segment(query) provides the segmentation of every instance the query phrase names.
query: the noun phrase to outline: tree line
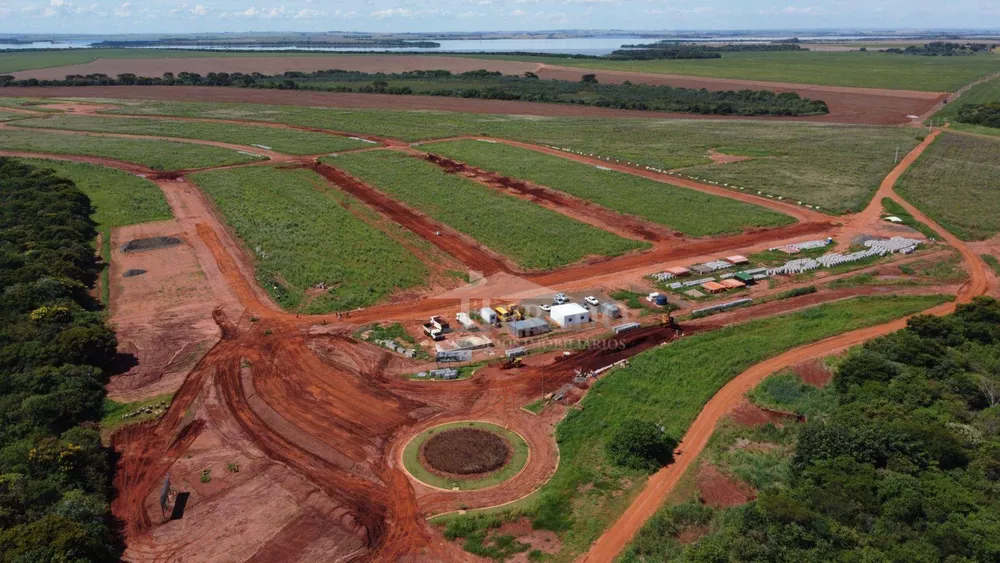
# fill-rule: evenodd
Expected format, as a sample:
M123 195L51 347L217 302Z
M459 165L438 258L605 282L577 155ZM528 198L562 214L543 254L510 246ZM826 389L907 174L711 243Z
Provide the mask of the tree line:
M1000 128L1000 103L989 103L985 104L965 104L960 108L956 119L960 122L996 128Z
M11 159L0 158L0 562L59 561L72 562L117 561L123 548L108 507L112 492L113 461L109 451L102 446L97 424L102 413L107 378L116 355L116 335L106 323L101 304L87 293L100 270L92 245L96 232L90 200L70 181Z
M756 500L734 508L716 510L694 503L663 509L642 530L622 561L956 561L1000 561L1000 301L981 296L947 317L915 316L902 331L872 340L847 355L836 370L829 393L822 395L823 408L793 430L794 453L775 485L762 487ZM679 532L692 526L706 533L696 542L683 545L674 539ZM784 388L786 394L807 393Z
M825 114L830 111L824 101L804 98L794 93L777 93L765 90L715 91L629 83L601 85L594 74L584 75L580 81L544 80L529 71L520 76L484 70L454 74L446 70L434 70L397 73L370 73L333 69L313 72L288 72L277 75L213 72L204 75L188 72L166 73L161 77L145 77L126 72L113 77L103 74L69 75L63 80L16 79L10 75L0 75L0 87L157 85L162 86L210 86L406 95L417 95L572 104L631 110L693 113L711 115L788 116Z
M779 52L808 50L793 42L757 43L717 45L709 45L682 43L670 40L663 40L656 43L623 45L621 49L613 51L606 57L613 60L659 60L682 59L713 59L722 58L722 53L733 52Z
M921 46L908 45L905 49L897 48L889 48L884 51L888 53L897 54L927 56L965 56L990 51L997 48L997 44L975 43L967 43L963 44L950 42L931 42Z

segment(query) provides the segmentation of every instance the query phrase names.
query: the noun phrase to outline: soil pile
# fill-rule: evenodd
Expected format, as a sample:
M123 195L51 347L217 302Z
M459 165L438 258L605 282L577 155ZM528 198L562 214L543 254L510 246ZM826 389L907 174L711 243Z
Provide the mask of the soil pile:
M167 236L162 236L158 237L154 237L138 239L134 239L124 244L121 248L121 252L135 252L165 248L171 247L181 244L181 240L179 238Z
M473 475L491 472L505 465L510 457L511 449L507 440L497 434L486 430L470 428L464 428L444 431L428 439L422 446L422 454L428 465L434 470L457 475Z
M132 277L139 276L148 272L144 269L128 269L123 273L123 277L127 278Z

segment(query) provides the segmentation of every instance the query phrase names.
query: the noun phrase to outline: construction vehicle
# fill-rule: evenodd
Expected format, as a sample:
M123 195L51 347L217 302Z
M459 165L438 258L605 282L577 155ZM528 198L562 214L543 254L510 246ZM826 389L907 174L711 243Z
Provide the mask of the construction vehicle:
M450 325L439 316L434 316L429 319L429 322L422 325L424 333L433 340L436 341L443 340L445 333L450 332Z
M506 308L510 314L512 320L517 321L525 319L525 312L524 308L516 304L510 304L506 306Z
M521 357L515 357L511 358L506 358L500 365L500 369L505 370L514 369L523 367L524 365L523 361Z
M512 315L510 311L506 307L502 306L498 306L493 309L497 314L498 319L503 322L508 322L512 319Z

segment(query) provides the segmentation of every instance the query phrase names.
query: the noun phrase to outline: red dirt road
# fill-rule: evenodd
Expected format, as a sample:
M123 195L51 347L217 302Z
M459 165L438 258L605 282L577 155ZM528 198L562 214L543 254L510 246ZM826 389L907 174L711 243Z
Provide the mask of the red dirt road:
M794 92L804 97L825 100L832 111L829 115L790 119L830 122L880 124L902 124L911 122L906 115L923 115L948 95L943 93L863 88L853 88L622 71L577 68L528 62L463 58L459 57L408 55L326 55L297 57L214 57L194 59L175 58L153 59L105 59L79 65L22 71L13 74L18 78L62 79L69 74L103 73L112 76L126 72L149 76L159 76L166 72L246 72L279 73L289 71L310 71L336 68L369 72L401 72L415 70L446 69L456 73L482 69L518 75L528 71L534 72L544 79L579 81L583 74L596 74L600 83L620 83L627 80L634 83L714 90L766 89L778 92ZM472 110L473 104L455 104L452 109L437 106L445 111L472 111L478 113L523 113L519 111L502 111ZM365 103L352 95L341 95L344 103ZM429 109L417 101L402 104L412 109ZM552 113L539 115L581 115L553 109ZM130 93L124 96L108 94L100 97L139 97ZM479 107L501 108L496 104L485 104ZM677 114L689 118L697 118L691 114ZM354 106L344 107L382 107L384 106Z

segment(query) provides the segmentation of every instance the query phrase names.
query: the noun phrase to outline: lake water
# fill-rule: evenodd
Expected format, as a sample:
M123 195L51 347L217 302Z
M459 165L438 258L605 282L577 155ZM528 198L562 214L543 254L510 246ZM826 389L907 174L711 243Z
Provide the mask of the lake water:
M328 47L245 47L173 46L169 45L154 47L160 49L204 50L208 49L242 51L287 51L294 50L324 52L353 52L362 51L431 53L436 52L509 52L516 51L537 53L603 55L620 48L623 44L654 43L660 39L623 35L617 36L565 38L559 39L495 39L473 40L438 40L441 46L436 48L374 48L370 47L350 48ZM720 37L691 36L665 36L666 39L689 42L766 42L784 38L782 37L748 36ZM40 49L91 48L92 42L77 41L73 42L37 42L22 44L0 44L0 49ZM803 40L847 40L862 39L873 40L878 38L862 36L797 36Z

